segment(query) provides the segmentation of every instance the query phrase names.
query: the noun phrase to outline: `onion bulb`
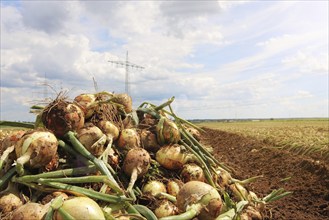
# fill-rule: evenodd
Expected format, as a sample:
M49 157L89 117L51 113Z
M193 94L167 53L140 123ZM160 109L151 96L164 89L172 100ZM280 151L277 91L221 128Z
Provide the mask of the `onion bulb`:
M182 170L180 174L181 178L184 183L194 180L198 181L205 182L205 176L202 168L196 164L194 163L190 163L184 165Z
M19 195L19 193L18 189L14 186L12 182L9 182L7 189L1 192L0 195L0 212L4 213L5 214L10 212L14 210L23 205L23 203Z
M201 140L201 136L200 132L196 129L192 127L188 126L188 128L186 125L186 131L190 133L197 141L200 141Z
M42 121L46 128L52 131L57 137L61 138L69 131L76 131L83 127L85 119L84 114L80 107L78 105L68 102L63 99L59 98L44 108L42 115Z
M163 145L166 144L171 144L178 143L178 142L181 138L180 132L176 124L171 120L167 118L163 117L161 117L156 127L156 131L157 137L159 144Z
M167 190L168 194L172 195L176 197L180 189L183 185L184 183L181 181L177 179L172 180L168 181L167 186Z
M93 94L80 94L74 98L74 103L75 103L81 108L85 115L85 119L86 119L90 118L93 114L95 109L93 107L96 101L96 96Z
M121 131L119 138L117 141L117 143L118 147L125 150L129 150L133 148L137 148L140 147L140 138L138 133L135 129L131 128L126 128Z
M150 156L148 152L142 148L134 148L130 150L129 150L124 160L123 167L124 173L129 176L130 176L130 181L127 190L129 193L133 193L132 191L134 184L135 183L137 179L141 177L147 173L150 166L151 157Z
M4 138L0 145L0 155L9 147L10 147L16 144L17 141L23 136L26 131L20 130L16 131L14 131Z
M141 136L141 141L143 148L149 151L154 152L155 152L160 149L160 147L157 141L156 135L152 132L146 129L144 129L141 131L140 138Z
M191 181L186 183L185 183L179 192L177 196L177 204L176 204L180 211L186 211L188 207L192 205L200 202L204 196L207 196L207 201L203 204L206 205L202 209L198 216L198 219L206 220L211 219L215 219L221 212L223 205L220 195L216 189L210 185L203 182L197 181Z
M87 197L74 197L68 199L64 201L62 206L59 208L66 212L70 215L75 219L80 220L91 220L89 219L105 220L105 217L102 210L98 204L93 200ZM57 209L54 214L54 220L63 220L66 218L65 217L61 215L61 214Z
M83 128L79 129L77 133L77 137L81 144L83 144L86 149L92 154L98 157L99 156L103 153L106 140L106 137L100 129L96 126L91 123L86 123Z
M111 99L113 102L123 105L125 113L129 113L132 112L132 99L128 94L124 93L120 94L114 94L112 98Z
M174 144L170 145L163 146L157 151L156 156L156 160L159 164L167 169L172 170L178 169L182 169L184 164L195 161L195 156L187 151L184 146L177 144Z
M39 220L43 219L47 212L50 206L50 203L43 205L38 203L30 202L21 206L13 212L12 219L15 220Z
M24 172L23 168L24 164L33 169L36 168L40 168L46 166L55 156L57 152L58 143L57 139L53 133L46 131L32 130L32 131L25 133L20 140L16 143L15 148L16 158L17 156L16 165L17 171L21 176Z
M120 132L118 127L113 123L107 120L100 120L97 125L108 138L108 139L112 139L113 141L117 140L119 136L119 132Z
M159 204L156 209L155 207L154 214L159 218L175 215L178 213L178 208L171 202L167 200L161 200L160 204Z
M167 192L165 184L157 180L151 180L144 185L142 189L143 194L145 194L150 195L154 197L158 194L161 193L165 193Z
M242 212L240 216L239 215L240 219L241 220L262 220L263 218L262 214L256 209L255 208L251 206L247 206Z

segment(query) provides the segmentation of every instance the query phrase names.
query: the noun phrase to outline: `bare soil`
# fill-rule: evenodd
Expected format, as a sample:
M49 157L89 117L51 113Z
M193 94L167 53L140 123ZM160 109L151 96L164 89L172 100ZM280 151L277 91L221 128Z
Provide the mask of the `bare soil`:
M265 176L253 183L247 184L247 189L255 192L258 196L262 197L268 194L273 190L283 187L286 191L293 191L293 194L289 196L268 204L266 210L264 218L267 219L329 220L329 180L328 163L324 161L316 160L306 156L297 155L290 152L276 149L267 143L260 142L252 138L247 138L237 134L205 128L206 131L203 136L202 143L213 147L216 158L223 162L233 169L232 176L242 180L254 176L261 175Z

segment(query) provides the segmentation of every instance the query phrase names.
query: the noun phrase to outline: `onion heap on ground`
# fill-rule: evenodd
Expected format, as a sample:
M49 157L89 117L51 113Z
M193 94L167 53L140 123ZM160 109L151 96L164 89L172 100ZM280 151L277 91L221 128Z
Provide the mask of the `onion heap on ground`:
M211 153L200 141L203 130L176 115L171 108L174 97L159 106L146 102L133 110L131 97L126 94L113 94L106 91L94 94L81 94L70 101L61 94L52 102L43 108L33 107L39 111L34 128L27 131L20 131L10 134L2 140L0 150L0 197L0 219L43 219L47 220L78 219L121 219L174 220L197 219L203 220L262 219L266 204L289 194L282 189L275 190L265 198L259 198L255 193L248 190L245 185L259 177L254 177L247 180L237 180L231 176L230 169L220 162Z

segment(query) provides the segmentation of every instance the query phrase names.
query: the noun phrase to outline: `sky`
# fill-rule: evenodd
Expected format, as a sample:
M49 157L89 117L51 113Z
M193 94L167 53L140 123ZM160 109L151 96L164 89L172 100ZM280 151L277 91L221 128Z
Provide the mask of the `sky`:
M47 98L54 99L63 91L72 101L79 94L106 90L115 93L124 93L126 69L109 61L126 62L126 55L128 50L128 61L145 69L128 68L129 80L129 93L132 97L134 108L146 101L159 105L175 95L172 106L176 114L187 119L281 118L302 117L329 117L328 90L328 19L328 1L187 1L7 1L1 0L1 111L0 120L34 121L35 115L29 113L29 107Z

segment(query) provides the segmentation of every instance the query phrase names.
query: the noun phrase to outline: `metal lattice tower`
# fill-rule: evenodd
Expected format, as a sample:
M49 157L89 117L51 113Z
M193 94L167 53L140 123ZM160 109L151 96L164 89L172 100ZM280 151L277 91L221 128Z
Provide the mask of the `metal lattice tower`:
M117 66L125 67L125 91L128 95L129 93L129 83L130 85L129 78L129 68L134 69L140 69L140 70L144 69L144 67L134 64L128 61L128 50L126 53L126 61L117 61L109 60L108 62L112 63L113 64L117 64Z

